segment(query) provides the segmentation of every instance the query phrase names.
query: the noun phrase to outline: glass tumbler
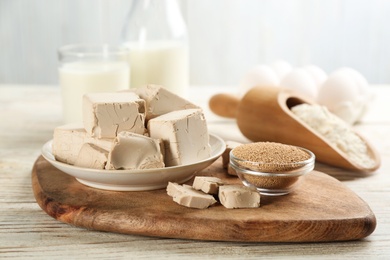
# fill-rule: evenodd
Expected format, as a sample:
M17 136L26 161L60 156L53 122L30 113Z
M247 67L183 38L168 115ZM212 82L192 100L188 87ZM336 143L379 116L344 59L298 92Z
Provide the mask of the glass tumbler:
M97 45L77 44L60 47L58 51L59 67L59 81L61 90L63 114L63 119L64 123L82 122L82 98L84 94L94 92L107 92L120 90L129 88L130 76L129 50L123 46Z

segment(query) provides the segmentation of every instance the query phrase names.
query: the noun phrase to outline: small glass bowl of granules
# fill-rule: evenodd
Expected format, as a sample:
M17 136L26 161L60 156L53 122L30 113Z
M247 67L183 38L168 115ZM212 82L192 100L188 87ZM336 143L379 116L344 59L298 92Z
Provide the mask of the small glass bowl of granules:
M301 180L302 176L310 172L314 169L315 159L315 155L310 151L300 147L278 143L270 142L255 142L257 143L243 144L233 149L230 153L230 166L237 174L245 186L254 187L263 195L276 196L288 194L296 187Z

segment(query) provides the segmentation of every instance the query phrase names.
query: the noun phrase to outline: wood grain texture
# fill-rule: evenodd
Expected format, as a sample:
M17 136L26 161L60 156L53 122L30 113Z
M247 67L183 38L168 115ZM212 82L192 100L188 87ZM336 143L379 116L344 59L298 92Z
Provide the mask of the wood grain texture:
M332 144L320 135L313 131L311 127L301 120L291 112L290 108L303 103L314 104L314 102L303 97L287 89L263 86L265 87L254 87L246 93L238 105L237 118L237 123L239 128L244 135L251 140L256 141L271 141L300 146L310 150L316 155L316 160L338 167L365 172L371 172L377 170L380 165L380 156L367 140L365 140L371 157L376 161L375 166L367 168L357 164L350 160L337 146Z
M254 209L227 209L219 204L203 210L187 208L176 204L166 193L165 189L153 191L135 192L116 192L100 190L88 187L81 184L72 177L63 173L52 166L40 156L36 161L32 174L32 186L39 206L51 216L63 222L89 229L112 232L150 236L203 240L261 242L298 242L339 241L361 239L371 234L376 226L376 218L366 203L337 180L323 173L314 172L306 176L296 191L287 196L273 197L262 196L262 207ZM216 163L200 173L202 175L221 177L226 183L240 183L239 179L226 175L222 167L222 162L220 158Z
M390 140L388 136L390 132L389 102L390 90L389 86L372 86L375 97L362 121L353 127L367 137L376 147L382 157L382 165L374 174L365 175L320 163L316 163L316 170L330 174L336 178L366 201L376 216L378 226L371 235L363 239L341 242L313 243L263 243L235 242L170 239L95 231L66 224L47 215L37 204L32 190L31 171L44 143L52 138L53 128L61 123L61 107L60 92L58 87L23 85L0 85L0 160L0 259L83 259L87 258L106 259L224 259L330 259L390 259L390 173ZM240 142L248 141L241 133L234 121L218 117L209 111L207 104L208 98L215 94L227 91L225 87L195 86L190 88L190 97L192 102L200 105L204 110L210 131L225 139Z
M210 110L217 115L220 116L228 118L233 118L235 119L237 115L237 110L240 100L236 95L221 93L220 93L211 97L208 103L209 105Z

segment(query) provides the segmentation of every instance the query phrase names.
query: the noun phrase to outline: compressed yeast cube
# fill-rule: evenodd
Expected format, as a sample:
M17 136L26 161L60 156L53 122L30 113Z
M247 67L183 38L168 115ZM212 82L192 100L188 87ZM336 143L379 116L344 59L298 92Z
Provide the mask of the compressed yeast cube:
M202 176L196 176L193 183L193 187L195 190L199 190L209 194L217 195L218 194L219 186L222 185L223 185L223 183L221 179L216 177Z
M146 85L146 86L134 89L133 91L146 101L146 120L148 120L156 117L173 111L180 110L200 108L190 102L158 85Z
M230 151L238 146L242 144L242 143L237 142L233 141L226 141L225 144L226 144L226 148L223 154L222 155L223 164L222 164L225 169L227 168L230 161Z
M98 169L104 169L107 163L108 157L108 151L101 148L95 145L89 143L85 143L81 148L77 158L74 164L76 166L87 168Z
M207 158L210 157L211 151L210 152L209 138L206 121L202 112L200 109L189 109L187 110L181 110L168 113L152 119L148 121L148 129L150 137L163 140L165 149L165 166L174 166L194 163Z
M172 197L175 202L183 206L194 208L203 209L207 208L217 202L213 196L194 189L188 185L180 185L176 183L169 182L166 190L168 195Z
M254 189L245 186L239 185L225 185L219 187L219 192L218 196L221 204L227 208L255 208L260 207L260 194Z
M233 175L237 176L237 175L234 169L231 168L229 164L230 160L230 153L233 149L242 144L242 143L231 141L226 141L225 144L226 144L226 148L223 154L222 155L222 163L223 167L229 175Z
M163 168L165 166L163 154L164 153L162 140L158 139L154 139L146 136L125 131L121 131L118 135L109 153L106 169L127 169L125 170L138 169Z
M88 134L94 137L101 138L115 138L118 133L122 131L128 131L140 134L144 134L146 130L145 127L145 101L140 98L135 93L129 92L110 92L108 93L93 93L85 94L83 98L83 120L84 126Z
M56 160L69 164L74 165L78 157L80 150L85 143L89 143L101 148L105 150L110 150L112 144L115 139L97 139L89 136L81 123L73 123L56 127L54 130L52 148L52 152Z

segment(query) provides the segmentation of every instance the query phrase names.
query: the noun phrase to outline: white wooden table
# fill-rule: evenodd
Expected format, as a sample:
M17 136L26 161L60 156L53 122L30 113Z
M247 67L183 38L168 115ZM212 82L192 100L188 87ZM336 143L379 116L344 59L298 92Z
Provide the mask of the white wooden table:
M317 165L316 169L330 174L342 181L368 203L376 216L377 220L376 230L368 238L358 241L327 243L244 243L208 242L173 239L166 239L99 232L74 227L57 221L42 211L35 201L31 186L31 170L34 162L40 154L40 150L44 142L52 138L53 128L61 124L61 101L58 87L32 86L0 85L0 254L0 258L66 258L119 258L176 259L189 258L194 259L217 258L283 258L327 258L331 259L350 258L359 258L363 259L374 258L390 259L390 112L390 86L376 86L372 88L376 96L364 120L354 127L370 140L382 156L382 167L374 174L362 177L354 173L323 165ZM191 89L191 100L204 107L209 126L209 131L217 134L226 140L245 141L236 126L234 121L223 119L213 115L207 108L208 98L214 93L223 91L222 88L195 88Z

